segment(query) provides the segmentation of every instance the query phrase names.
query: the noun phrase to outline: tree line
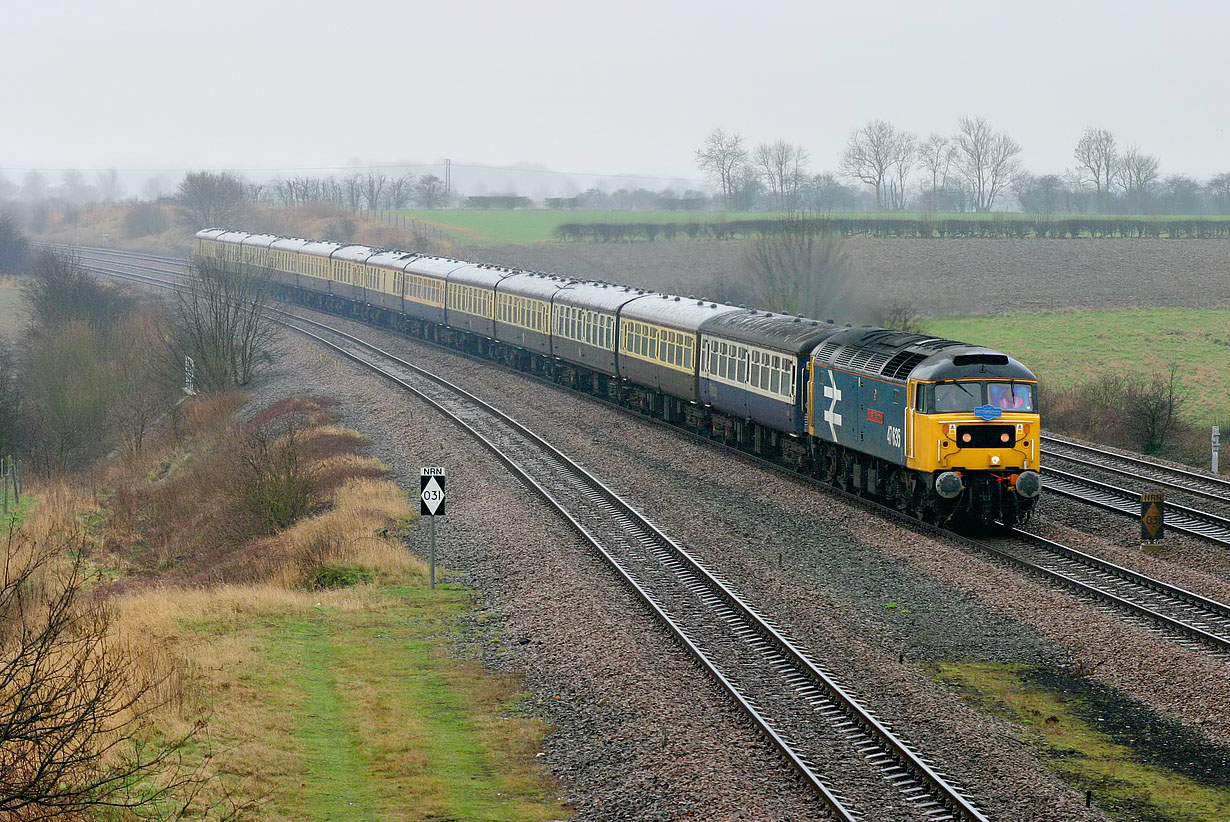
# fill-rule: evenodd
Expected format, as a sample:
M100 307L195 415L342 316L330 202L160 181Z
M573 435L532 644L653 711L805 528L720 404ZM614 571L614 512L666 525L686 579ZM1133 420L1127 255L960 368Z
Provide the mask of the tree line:
M815 174L808 169L809 155L803 146L782 140L750 146L739 133L719 128L710 133L695 154L697 166L707 175L727 209L750 210L759 207L780 211L848 211L985 212L1014 205L1029 213L1173 214L1177 215L1230 214L1230 172L1218 174L1204 183L1184 174L1161 175L1161 159L1133 145L1122 147L1112 131L1089 126L1074 146L1073 166L1061 172L1036 175L1023 168L1020 160L1021 146L1010 135L994 129L983 117L962 117L954 134L933 133L924 137L877 118L853 130L834 170Z
M0 213L0 265L6 273L27 274L24 295L30 316L19 343L11 346L0 339L0 455L21 457L38 475L49 476L80 469L116 448L139 457L144 441L157 419L168 412L185 382L185 357L193 358L196 390L222 390L247 384L273 356L273 326L264 309L268 299L268 281L228 266L195 263L180 292L158 301L143 301L113 284L95 279L73 255L45 249L34 253L12 217Z

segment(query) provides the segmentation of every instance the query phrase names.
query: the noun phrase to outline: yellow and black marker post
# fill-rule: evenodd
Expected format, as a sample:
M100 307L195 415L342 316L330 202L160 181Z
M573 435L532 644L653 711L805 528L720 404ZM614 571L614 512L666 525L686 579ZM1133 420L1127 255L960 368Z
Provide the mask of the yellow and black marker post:
M1141 494L1141 541L1142 549L1163 545L1165 529L1164 520L1164 494L1158 493L1151 494Z

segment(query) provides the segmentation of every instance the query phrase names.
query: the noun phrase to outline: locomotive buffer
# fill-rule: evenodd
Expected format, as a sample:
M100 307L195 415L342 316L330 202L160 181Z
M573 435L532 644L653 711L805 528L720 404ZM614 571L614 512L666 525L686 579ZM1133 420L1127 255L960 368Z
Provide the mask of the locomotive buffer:
M420 481L420 515L430 517L429 568L430 588L434 590L435 584L436 530L436 517L445 515L445 490L446 472L444 467L422 467Z

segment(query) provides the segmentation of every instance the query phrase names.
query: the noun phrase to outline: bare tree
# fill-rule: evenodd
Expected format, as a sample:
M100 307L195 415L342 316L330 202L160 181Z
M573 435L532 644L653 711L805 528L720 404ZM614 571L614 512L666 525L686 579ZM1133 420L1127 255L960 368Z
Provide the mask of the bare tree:
M793 211L798 207L800 189L806 177L806 164L808 160L808 152L801 146L790 144L783 140L778 140L771 144L763 143L758 145L753 153L753 161L763 180L772 194L776 211Z
M18 450L22 402L20 386L20 371L16 357L4 339L0 337L0 456L9 456Z
M935 208L939 199L939 193L949 188L949 176L957 155L957 148L954 142L949 138L937 133L932 133L919 144L917 150L918 163L926 176L922 182L923 193L926 197L929 207Z
M0 273L11 274L23 273L29 261L30 251L30 244L16 217L8 213L0 212Z
M818 212L852 211L857 204L858 194L851 187L844 184L831 172L824 172L814 176L808 183L807 192L811 208Z
M1157 156L1143 153L1137 147L1133 146L1126 150L1120 159L1117 170L1117 181L1124 194L1130 208L1138 213L1143 211L1157 184L1159 177L1159 168L1160 162Z
M36 170L30 170L24 175L21 191L21 195L22 199L32 203L41 201L47 198L47 184L46 179L42 173Z
M381 206L383 192L389 181L388 175L380 174L369 171L364 177L362 183L362 195L367 208L373 211Z
M1084 184L1093 186L1100 209L1105 210L1108 204L1112 184L1119 172L1119 159L1116 137L1108 130L1088 127L1078 142L1074 154Z
M226 227L235 223L243 213L247 202L243 179L229 173L196 172L186 174L177 189L175 199L180 208L182 217L189 226L200 228L211 227Z
M749 277L752 297L759 307L778 312L817 318L848 315L852 307L863 304L858 292L858 279L841 237L834 233L821 231L806 220L788 219L782 221L776 230L746 241L743 262Z
M98 332L85 323L74 321L57 327L57 333L44 336L38 345L31 348L24 365L21 392L22 399L21 438L24 451L36 471L44 475L58 475L73 470L106 453L112 432L110 416L117 398L104 353L104 341Z
M1206 190L1210 203L1214 212L1220 214L1230 213L1230 172L1224 172L1213 177L1206 186Z
M342 185L345 197L345 204L351 211L358 211L362 205L363 197L363 187L364 181L362 176L356 173L342 179Z
M434 175L424 175L418 179L414 186L415 198L420 206L427 209L435 209L444 204L445 193L443 180Z
M885 120L876 119L855 130L849 140L841 160L843 174L874 187L877 205L881 210L904 208L905 181L913 165L915 138L912 134L898 130Z
M1021 172L1014 177L1012 186L1015 191L1023 209L1028 213L1043 214L1053 214L1064 210L1069 198L1070 191L1062 178L1053 174L1036 177L1026 172Z
M957 168L967 182L972 197L974 209L978 211L990 211L996 200L1020 170L1019 154L1022 147L1006 134L994 132L987 121L981 117L974 118L962 117L959 123L959 131L955 139L958 151Z
M113 167L97 174L96 181L96 187L98 195L103 202L112 203L119 201L123 194L123 186L119 178L118 170Z
M166 372L165 351L159 343L165 337L160 315L148 312L133 315L125 320L113 335L109 347L110 363L109 376L114 399L109 421L118 433L124 448L130 456L140 458L145 440L159 417L171 405L169 381L163 378Z
M198 725L178 736L160 738L153 731L153 717L175 698L170 669L142 657L113 636L114 608L86 588L88 542L81 534L61 529L38 541L12 525L3 536L5 553L0 569L0 817L28 821L52 819L115 818L152 819L231 818L242 810L235 806L220 813L204 801L200 791L213 775L190 763L193 747L201 746Z
M1168 439L1180 424L1182 410L1191 394L1182 377L1184 371L1178 363L1172 363L1164 374L1156 374L1147 382L1131 382L1126 385L1124 402L1122 406L1128 428L1142 452L1146 454L1159 454Z
M407 173L391 179L387 188L386 199L387 206L394 210L405 208L411 200L415 178L414 174Z
M44 249L35 256L31 268L32 277L25 286L24 293L30 312L28 336L40 340L55 337L63 326L73 322L79 322L89 326L101 335L106 336L119 319L136 304L134 299L112 284L100 282L84 269L77 258L71 254L48 249Z
M748 155L741 136L738 132L727 134L722 128L717 128L706 138L704 146L696 151L697 166L717 183L722 195L724 206L729 209L736 190L739 169L747 163Z
M254 377L260 365L272 358L275 326L266 309L270 296L270 282L266 277L253 274L230 261L201 261L194 263L180 290L175 294L166 340L174 363L182 363L185 355L193 357L198 385L204 390L220 390L248 384Z

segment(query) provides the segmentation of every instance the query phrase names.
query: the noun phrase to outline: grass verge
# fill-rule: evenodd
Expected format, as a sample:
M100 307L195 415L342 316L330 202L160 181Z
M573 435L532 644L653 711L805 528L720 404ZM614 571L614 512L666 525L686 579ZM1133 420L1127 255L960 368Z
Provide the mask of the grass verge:
M457 632L457 618L469 605L468 591L447 583L430 590L420 576L406 584L313 593L260 586L228 587L211 593L148 593L127 599L124 610L141 630L170 641L187 669L197 671L198 709L209 716L209 735L226 752L228 789L265 797L260 816L270 820L547 820L569 815L555 798L554 786L534 764L544 725L519 713L516 683L449 654Z
M1187 413L1197 424L1208 425L1230 420L1230 312L1223 308L1140 308L939 319L924 322L928 333L1003 350L1025 363L1049 386L1068 386L1109 372L1146 377L1166 371L1172 361L1183 365L1183 386L1192 392Z
M1230 818L1230 788L1225 787L1230 771L1230 754L1212 749L1193 734L1083 678L994 663L946 663L939 666L938 679L961 690L963 697L984 710L1023 724L1050 769L1075 788L1092 792L1094 804L1116 816L1150 822L1218 822Z
M243 426L233 418L237 398L199 400L188 407L176 435L136 460L108 465L87 490L64 483L44 488L25 526L43 534L73 526L85 534L89 578L99 596L111 595L116 611L115 642L151 669L174 672L159 689L155 737L172 738L197 730L189 763L212 775L192 808L241 808L240 820L539 820L567 817L555 784L537 765L545 726L517 710L523 698L515 681L452 654L471 592L447 583L428 588L425 563L406 549L400 533L413 519L409 502L379 461L366 455L363 436L333 424L329 398L300 398L275 404ZM294 448L313 485L311 511L279 532L246 529L235 513L236 459L254 425L272 425L272 448ZM292 438L284 426L291 417L299 422Z

